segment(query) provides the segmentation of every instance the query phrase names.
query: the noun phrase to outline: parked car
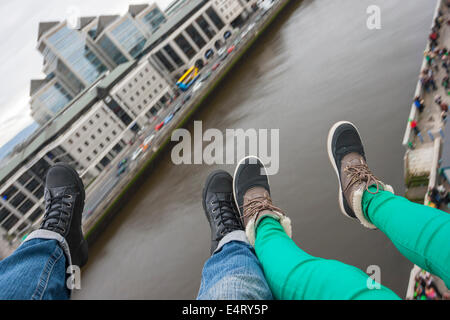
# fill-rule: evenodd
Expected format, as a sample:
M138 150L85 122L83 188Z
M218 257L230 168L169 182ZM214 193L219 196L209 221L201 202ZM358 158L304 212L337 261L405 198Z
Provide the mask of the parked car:
M248 30L244 30L246 31L242 32L241 37L241 41L243 39L248 35L249 31Z
M152 135L147 137L144 141L141 147L142 147L143 151L145 151L150 147L152 142L156 136L154 134Z
M205 81L211 76L212 72L210 71L208 71L205 75L200 78L200 82L204 82Z
M235 47L233 44L232 46L228 48L227 53L230 54L235 48Z
M212 68L213 71L218 70L216 69L220 66L220 62L219 62L215 64Z
M161 130L164 125L164 121L162 121L162 122L157 125L156 124L155 131L157 131Z
M117 173L117 177L118 177L124 173L126 172L127 168L127 166L122 166L122 167L118 169Z
M193 88L193 92L196 92L202 88L203 84L200 80L199 82L196 83Z
M174 115L177 113L182 109L183 105L184 104L179 103L174 109L173 112Z
M131 160L134 161L141 155L143 151L141 147L137 148L139 149L136 149L132 156Z
M219 48L218 54L221 59L225 54L226 56L226 49L225 47L220 49Z
M183 101L183 105L184 104L189 101L192 97L192 95L191 94L187 94L183 99L182 103Z
M119 169L124 166L126 166L128 162L128 158L124 158L126 159L121 160L118 165L118 169Z
M164 125L168 124L174 117L174 114L172 113L170 114L166 117L164 121Z

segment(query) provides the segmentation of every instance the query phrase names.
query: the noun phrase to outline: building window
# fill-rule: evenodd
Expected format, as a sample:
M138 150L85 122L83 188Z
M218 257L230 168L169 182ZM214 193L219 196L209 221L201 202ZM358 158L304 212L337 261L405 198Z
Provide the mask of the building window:
M32 201L28 199L17 209L23 214L26 214L34 205L35 203Z
M96 151L95 149L93 152L94 155L97 155L98 153L97 149Z
M40 182L35 179L33 179L26 185L26 189L31 192L33 192L40 184Z
M88 141L85 141L84 145L86 146L90 146L89 145Z
M80 148L77 149L78 153L82 153L82 149Z
M0 224L11 212L7 209L5 208L1 208L0 211Z
M108 127L109 126L107 122L105 122L104 125L106 127Z
M89 162L92 160L90 159L92 158L88 157L85 159Z
M95 135L91 135L91 139L94 140L95 140L96 136L95 138Z
M196 19L196 23L209 39L211 40L215 35L216 34L214 30L205 19L203 16L201 16Z
M201 49L206 45L206 42L194 26L191 23L186 29L186 31L187 33L197 46L200 50Z
M182 59L180 57L175 51L170 44L169 44L164 47L164 50L175 63L178 67L180 67L184 65L184 63Z
M26 171L18 180L20 184L25 185L31 178L31 177Z
M11 214L7 220L6 218L6 221L2 223L2 227L7 231L9 231L19 220L15 215Z
M11 205L13 205L16 209L26 198L26 197L23 193L19 191L16 195L11 201Z
M211 7L206 10L206 13L211 20L217 28L219 30L221 30L225 25L216 12L212 7Z
M161 51L159 51L155 54L158 59L164 66L169 72L172 72L176 69L173 66L167 59Z
M185 54L189 59L191 59L195 56L196 52L189 43L186 39L182 34L179 34L174 40L175 42L178 46Z
M97 131L100 135L102 132L101 128L98 128Z
M41 208L37 208L29 217L28 219L32 222L34 223L43 213L43 210Z
M112 133L114 136L118 133L114 130L113 129Z

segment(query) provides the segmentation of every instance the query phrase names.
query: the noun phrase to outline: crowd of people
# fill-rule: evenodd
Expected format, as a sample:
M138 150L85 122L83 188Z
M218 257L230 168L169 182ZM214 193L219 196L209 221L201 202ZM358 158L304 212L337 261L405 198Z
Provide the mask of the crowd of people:
M445 90L447 96L450 96L450 50L439 42L440 34L444 24L450 25L450 21L445 18L442 10L440 10L434 22L429 38L430 43L429 48L423 53L426 61L426 67L421 72L419 79L423 92L428 93L438 90L438 84L436 78L437 71L438 73L441 67L445 70L445 74L440 84ZM446 121L449 105L441 95L436 95L434 101L441 108L441 117L442 121ZM420 114L426 109L425 100L420 96L416 96L414 99L414 104ZM421 130L419 129L417 119L410 119L409 121L411 129L414 131L415 135L420 135ZM450 5L450 0L446 4ZM412 142L409 147L413 147Z
M434 187L429 189L428 194L429 201L431 206L440 209L442 205L448 206L448 205L450 201L450 195L449 193L443 185L438 185L440 186Z
M428 272L422 269L415 277L415 282L414 300L431 300L450 299L450 297L447 293L441 294L435 283L433 276Z

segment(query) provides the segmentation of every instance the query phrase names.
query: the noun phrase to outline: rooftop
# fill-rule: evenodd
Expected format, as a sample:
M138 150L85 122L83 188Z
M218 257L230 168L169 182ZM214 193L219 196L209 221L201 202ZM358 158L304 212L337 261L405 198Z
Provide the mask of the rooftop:
M44 34L55 26L59 24L61 22L55 21L51 22L43 22L39 23L38 32L38 42Z

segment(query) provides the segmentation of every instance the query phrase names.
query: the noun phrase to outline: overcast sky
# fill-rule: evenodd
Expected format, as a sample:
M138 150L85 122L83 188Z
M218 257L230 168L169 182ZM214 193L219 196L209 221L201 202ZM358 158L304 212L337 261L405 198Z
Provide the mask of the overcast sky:
M0 11L2 15L0 22L0 71L1 78L0 95L0 147L33 121L30 115L29 102L29 84L31 79L43 78L42 67L42 57L36 49L36 42L39 22L46 21L59 21L70 18L77 13L83 16L94 16L108 14L122 14L126 13L129 5L156 2L163 10L172 0L48 0L16 0L14 1L0 1Z

